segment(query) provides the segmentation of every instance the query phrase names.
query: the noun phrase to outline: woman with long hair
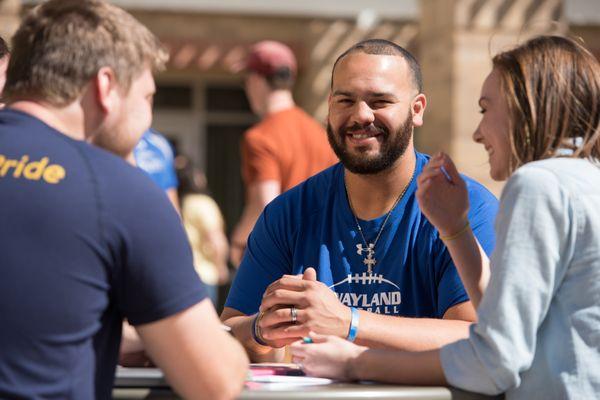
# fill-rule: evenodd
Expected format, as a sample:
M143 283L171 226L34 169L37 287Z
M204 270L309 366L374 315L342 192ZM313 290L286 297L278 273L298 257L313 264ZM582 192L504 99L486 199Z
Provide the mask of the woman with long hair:
M600 391L600 69L597 59L579 43L563 37L541 36L494 57L492 71L484 82L479 102L483 116L474 136L475 141L484 145L489 155L490 173L494 180L508 180L502 194L496 225L496 247L489 261L470 230L466 216L469 206L465 184L449 157L443 154L433 157L418 179L418 200L423 213L434 224L449 250L478 314L478 321L471 326L469 337L435 350L417 353L370 349L334 337L311 335L312 344L296 343L291 350L295 360L309 375L414 384L448 384L472 391L489 394L506 393L507 398L598 398Z

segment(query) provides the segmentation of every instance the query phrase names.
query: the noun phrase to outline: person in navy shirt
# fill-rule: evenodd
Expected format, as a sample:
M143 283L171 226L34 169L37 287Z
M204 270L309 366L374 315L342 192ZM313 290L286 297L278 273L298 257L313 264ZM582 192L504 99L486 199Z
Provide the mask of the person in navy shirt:
M144 130L150 126L152 97L155 89L152 71L165 65L167 56L154 35L124 11L102 0L50 0L29 11L15 34L5 89L7 108L0 112L0 359L0 399L111 399L123 318L135 326L151 358L164 372L172 387L186 398L234 398L240 391L247 372L247 358L241 346L224 331L203 286L193 268L192 255L179 218L162 192L144 173L118 157L87 142L96 137L114 154L129 155Z
M355 45L340 56L333 67L331 92L329 98L328 135L330 143L341 162L278 197L264 210L248 240L248 249L232 286L221 319L231 326L254 360L282 359L282 347L314 332L339 336L368 346L423 350L466 337L470 323L476 316L449 254L434 226L423 216L415 197L416 179L429 157L416 151L413 144L413 128L422 125L427 100L423 93L419 65L412 55L396 44L383 40L369 40ZM468 217L474 233L488 255L494 247L493 223L497 210L497 199L479 183L466 177L471 207Z

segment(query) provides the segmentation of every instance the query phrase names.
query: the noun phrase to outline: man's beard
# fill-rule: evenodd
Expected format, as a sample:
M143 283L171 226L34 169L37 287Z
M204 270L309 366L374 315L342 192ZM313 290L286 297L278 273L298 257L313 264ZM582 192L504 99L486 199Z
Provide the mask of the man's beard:
M366 127L359 126L358 124L345 128L341 128L335 134L328 120L327 124L328 139L332 148L346 169L353 173L360 174L376 174L390 168L405 152L410 142L413 129L412 120L412 116L410 112L405 121L399 128L394 135L390 135L389 130L383 126L380 127L372 124ZM345 142L347 133L357 130L366 131L370 133L381 133L383 138L380 148L380 154L376 156L367 156L363 154L353 154L348 150Z

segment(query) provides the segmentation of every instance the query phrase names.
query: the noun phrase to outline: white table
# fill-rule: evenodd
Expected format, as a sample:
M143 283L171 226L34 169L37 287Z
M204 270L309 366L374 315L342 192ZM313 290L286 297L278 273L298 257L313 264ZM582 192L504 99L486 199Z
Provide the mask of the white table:
M270 388L268 384L257 388L245 388L240 395L239 400L292 400L321 399L326 400L385 399L390 400L394 399L401 400L413 399L420 400L475 400L502 399L502 396L492 397L466 392L457 389L445 387L422 387L378 384L374 383L334 383L330 385L293 387L283 389L279 386L275 389ZM178 398L170 389L161 371L154 368L123 368L119 367L117 371L113 394L114 399L142 399L165 400Z

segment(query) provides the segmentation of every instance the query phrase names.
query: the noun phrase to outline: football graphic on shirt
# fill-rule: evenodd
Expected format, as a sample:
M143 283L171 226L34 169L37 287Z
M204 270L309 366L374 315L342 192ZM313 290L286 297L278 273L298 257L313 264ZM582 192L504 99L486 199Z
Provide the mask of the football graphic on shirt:
M335 291L341 303L350 307L356 307L370 312L394 315L400 314L397 306L401 304L401 294L399 286L384 277L383 274L371 274L365 272L361 273L348 274L344 279L328 287ZM339 286L353 287L353 290L348 292L340 292L335 289Z

